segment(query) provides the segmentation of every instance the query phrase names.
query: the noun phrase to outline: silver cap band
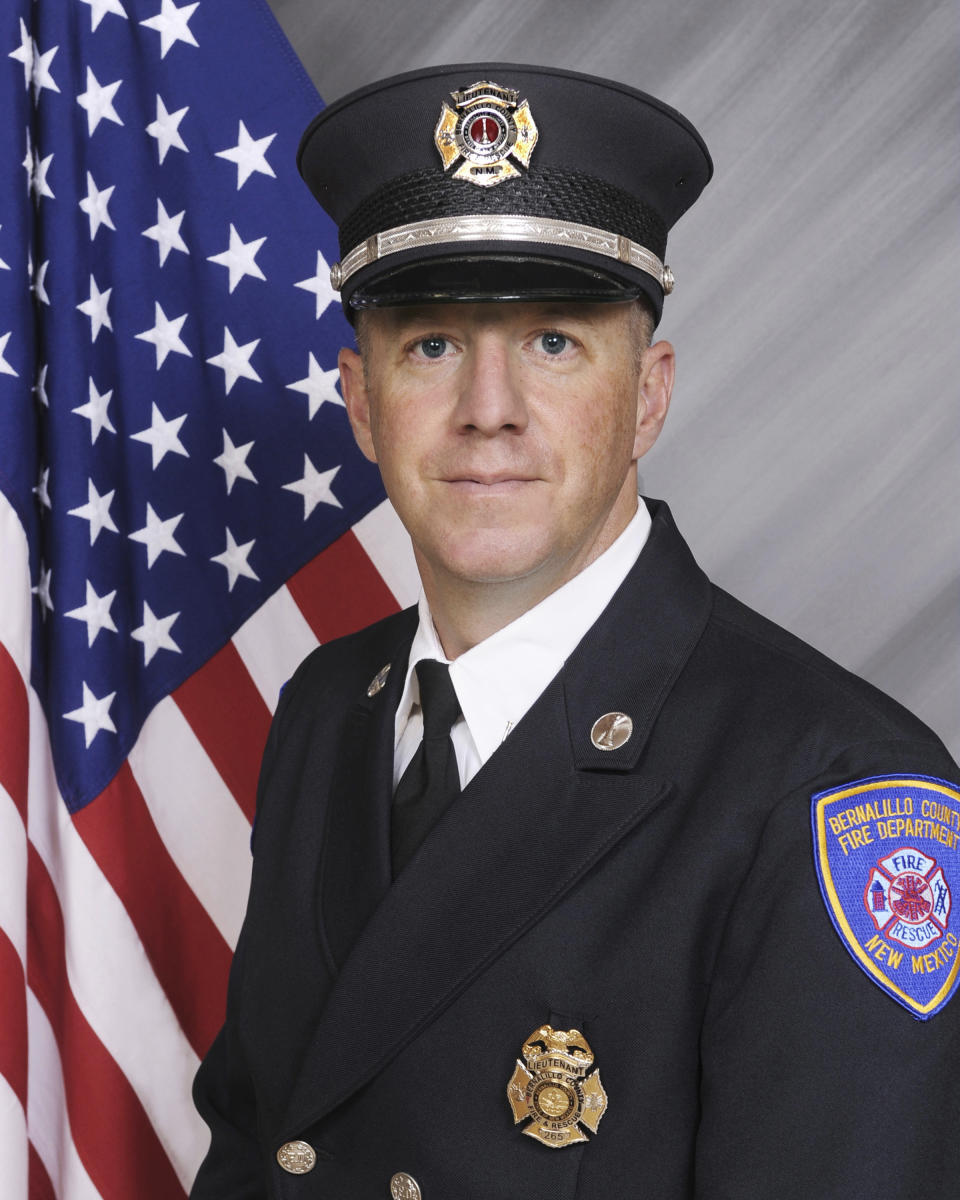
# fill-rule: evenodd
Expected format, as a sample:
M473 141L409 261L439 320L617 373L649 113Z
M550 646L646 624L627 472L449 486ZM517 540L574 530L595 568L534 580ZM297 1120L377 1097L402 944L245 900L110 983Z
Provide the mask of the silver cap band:
M372 236L356 246L331 268L331 285L337 290L358 270L388 255L420 247L487 241L534 243L574 247L623 262L652 276L668 295L674 288L673 272L651 251L623 236L578 223L519 215L489 214L446 217L399 226Z

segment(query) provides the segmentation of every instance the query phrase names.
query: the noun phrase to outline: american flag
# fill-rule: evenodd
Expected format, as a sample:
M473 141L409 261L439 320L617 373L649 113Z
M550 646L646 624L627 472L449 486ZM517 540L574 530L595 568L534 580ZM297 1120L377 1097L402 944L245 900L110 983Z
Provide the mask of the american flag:
M411 557L373 467L355 449L335 380L336 350L351 337L327 278L335 234L295 173L295 143L321 102L263 0L5 0L0 9L0 902L0 1190L5 1200L174 1198L185 1194L208 1141L188 1095L192 1077L222 1018L227 973L246 899L257 764L279 688L300 659L319 642L368 622L415 598Z

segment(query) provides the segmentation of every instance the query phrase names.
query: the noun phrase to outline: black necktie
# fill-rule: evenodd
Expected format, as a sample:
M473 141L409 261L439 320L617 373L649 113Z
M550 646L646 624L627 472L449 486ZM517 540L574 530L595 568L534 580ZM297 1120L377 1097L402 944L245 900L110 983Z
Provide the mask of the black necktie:
M452 726L460 714L460 706L450 678L448 665L432 660L422 660L415 665L420 691L420 703L423 720L423 739L400 779L394 797L391 815L391 847L393 876L398 875L444 810L461 790L455 751L450 736Z

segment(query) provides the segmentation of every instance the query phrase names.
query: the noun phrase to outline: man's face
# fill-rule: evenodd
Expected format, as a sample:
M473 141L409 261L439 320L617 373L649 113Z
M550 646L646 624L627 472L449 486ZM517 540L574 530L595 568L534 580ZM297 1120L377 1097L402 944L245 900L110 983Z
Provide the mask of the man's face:
M425 586L457 583L494 584L525 580L537 599L547 595L598 556L623 529L636 509L636 459L653 443L666 413L674 358L666 342L638 353L639 321L631 304L451 304L375 310L364 314L364 365L354 351L342 350L340 364L344 397L357 440L366 456L379 464L386 490L411 537Z

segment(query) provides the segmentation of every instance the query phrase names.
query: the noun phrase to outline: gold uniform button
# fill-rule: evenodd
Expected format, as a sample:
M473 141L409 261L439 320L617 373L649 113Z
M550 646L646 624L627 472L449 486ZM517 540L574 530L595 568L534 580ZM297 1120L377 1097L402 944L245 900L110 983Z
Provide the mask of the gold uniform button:
M416 1180L405 1172L399 1172L392 1177L390 1183L390 1193L393 1200L422 1200L422 1192Z
M316 1164L317 1158L315 1151L309 1144L303 1141L297 1140L284 1143L277 1152L277 1160L279 1164L286 1172L297 1175L302 1175L311 1171Z

